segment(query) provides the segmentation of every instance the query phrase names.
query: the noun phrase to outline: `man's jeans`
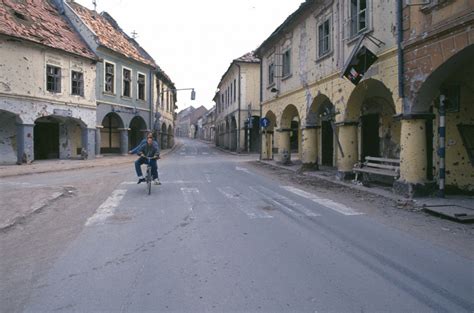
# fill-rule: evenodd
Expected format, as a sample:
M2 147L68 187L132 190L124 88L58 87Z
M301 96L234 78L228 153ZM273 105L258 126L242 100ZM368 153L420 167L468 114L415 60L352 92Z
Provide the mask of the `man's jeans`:
M141 167L142 164L148 164L148 159L140 157L139 159L135 161L135 167L138 177L142 177L143 175ZM153 159L150 159L151 171L153 180L154 179L158 179L158 173L157 160Z

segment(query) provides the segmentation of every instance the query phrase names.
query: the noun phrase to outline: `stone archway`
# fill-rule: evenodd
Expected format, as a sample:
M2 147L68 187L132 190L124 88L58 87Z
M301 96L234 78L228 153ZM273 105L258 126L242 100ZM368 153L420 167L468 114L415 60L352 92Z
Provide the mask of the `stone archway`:
M409 101L409 108L404 114L402 130L402 144L400 186L405 186L398 192L405 194L406 186L410 185L421 193L429 191L430 181L439 184L441 179L445 182L445 193L474 193L474 187L474 126L474 83L472 78L474 74L474 64L471 59L474 54L474 46L472 44L447 59L426 76L417 90L412 92ZM440 95L444 95L446 108L444 115L445 124L444 131L445 144L444 151L445 169L440 168L440 132L434 131L440 127Z
M130 130L128 133L129 138L128 143L129 141L129 149L133 148L139 145L140 143L146 136L147 131L146 124L145 120L141 117L139 116L135 116L131 121L129 126Z
M160 136L159 141L161 149L168 149L168 140L167 127L165 123L163 123L161 127Z
M278 145L278 161L285 164L290 163L292 158L292 154L300 153L301 149L301 141L300 116L297 108L294 105L290 104L285 107L281 116L280 122Z
M168 148L172 148L174 146L174 142L173 129L171 125L169 125L168 128L168 133L167 131L168 136L167 140L168 144Z
M101 154L118 154L123 152L122 143L122 139L121 137L123 132L124 124L120 116L114 112L110 112L103 118L102 123L103 128L101 130Z

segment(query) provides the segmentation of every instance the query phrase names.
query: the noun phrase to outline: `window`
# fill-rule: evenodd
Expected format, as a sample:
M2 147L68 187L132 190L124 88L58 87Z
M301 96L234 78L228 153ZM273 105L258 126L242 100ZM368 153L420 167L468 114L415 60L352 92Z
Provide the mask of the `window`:
M291 73L291 50L289 49L285 51L282 56L282 76L285 77L290 75Z
M106 62L105 65L105 83L104 88L105 92L114 94L113 93L115 92L115 81L114 83L115 77L115 65L111 63Z
M83 73L75 71L72 71L71 76L71 94L74 95L80 96L84 96L84 88Z
M273 62L268 65L268 85L271 85L275 83L274 79L275 77L275 66Z
M350 31L352 37L356 35L367 28L367 0L351 0L350 9Z
M50 92L56 93L60 93L61 91L61 68L50 65L47 65L47 74L46 72L47 78L47 90Z
M221 94L221 100L222 108L224 108L225 104L224 98L224 94Z
M145 100L145 75L139 73L138 76L137 84L138 88L138 99L141 100Z
M165 92L163 84L161 86L161 107L164 111L164 94Z
M330 20L328 17L328 19L318 26L318 56L321 57L329 53L330 51Z
M231 102L234 102L233 97L234 87L233 83L231 83L230 88L230 92Z
M236 79L234 79L234 96L233 94L234 98L234 103L236 100L236 89L237 91L236 84Z
M131 97L131 80L132 82L131 70L124 68L123 71L123 96L126 97Z

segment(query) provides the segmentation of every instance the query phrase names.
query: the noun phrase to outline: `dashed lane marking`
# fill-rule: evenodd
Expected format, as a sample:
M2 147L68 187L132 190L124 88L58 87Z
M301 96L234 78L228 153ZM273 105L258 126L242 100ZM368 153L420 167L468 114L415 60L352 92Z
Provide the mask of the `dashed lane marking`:
M256 192L259 193L270 202L284 210L285 210L294 215L302 215L312 217L321 216L321 215L310 210L304 206L300 204L269 189L262 186L249 187Z
M350 216L353 215L362 215L365 213L358 212L349 207L331 200L319 197L315 195L297 188L290 186L281 186L282 188L300 196L309 199L318 204L342 214Z
M111 195L101 204L94 215L89 218L86 222L85 226L90 226L96 224L100 224L104 222L107 218L113 215L120 202L126 194L127 190L123 189L118 189L113 191Z
M235 189L229 186L225 187L221 187L217 188L220 193L230 200L232 200L232 203L236 206L238 210L247 215L250 219L263 218L273 218L273 216L263 211L259 211L252 208L254 201L241 194Z

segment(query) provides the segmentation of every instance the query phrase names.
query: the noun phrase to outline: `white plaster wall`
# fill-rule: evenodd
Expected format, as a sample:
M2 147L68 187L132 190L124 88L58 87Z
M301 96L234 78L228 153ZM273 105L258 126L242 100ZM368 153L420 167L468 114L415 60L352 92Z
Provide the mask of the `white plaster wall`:
M15 116L10 114L0 113L0 164L11 164L17 162L17 154L16 152L17 146L16 125Z
M60 103L66 106L73 106L96 107L95 85L96 81L96 67L92 60L78 57L69 54L24 42L7 41L5 37L0 36L0 53L1 57L0 62L0 95L25 98L34 100L49 101ZM61 68L61 93L52 93L46 90L46 69L47 63ZM84 76L84 97L71 95L71 70L83 72Z

